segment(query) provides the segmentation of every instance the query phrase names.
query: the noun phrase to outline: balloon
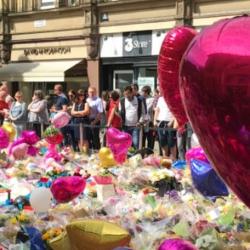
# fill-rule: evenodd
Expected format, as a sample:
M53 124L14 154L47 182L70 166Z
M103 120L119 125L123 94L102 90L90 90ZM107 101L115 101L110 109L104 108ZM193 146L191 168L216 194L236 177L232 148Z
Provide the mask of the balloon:
M15 158L13 159L19 160L23 159L27 156L29 145L26 143L21 143L17 145L12 147L11 148L10 154Z
M84 250L111 250L116 247L121 246L127 246L129 243L131 238L128 232L119 226L113 223L108 222L99 220L85 220L84 219L73 222L66 226L66 228L72 247L73 248Z
M10 141L13 141L15 137L16 133L16 129L12 123L8 122L4 122L2 126L2 130L3 128L8 135L9 135Z
M61 177L54 180L51 187L51 191L53 195L53 196L57 202L62 203L68 202L72 200L78 196L82 193L85 187L86 183L84 179L78 176L68 176L66 177Z
M194 245L189 242L182 239L177 239L177 238L175 239L170 239L166 240L162 243L158 249L159 250L198 250Z
M47 159L51 158L58 162L60 162L62 158L62 156L57 152L56 145L54 144L50 144L47 151L45 155L45 159Z
M54 117L52 120L52 124L57 128L61 128L67 125L69 122L71 118L71 116L66 112L61 111L63 112L58 112Z
M37 212L46 212L49 210L51 203L52 195L50 189L43 187L37 187L39 188L35 188L31 193L30 198L30 203L32 208Z
M72 250L72 248L71 248L69 240L66 232L61 233L59 236L58 236L48 241L48 244L51 249L56 250Z
M26 130L21 133L21 138L24 138L24 142L30 145L36 144L39 140L39 138L35 132L36 131L32 131Z
M171 112L172 112L178 123L179 127L181 127L188 121L182 102L180 94L179 85L179 66L183 55L188 46L196 34L195 30L191 28L181 26L173 29L168 32L162 44L158 61L158 74L160 86L163 95L166 102Z
M242 16L220 21L205 29L192 41L183 58L183 62L180 75L181 81L181 93L184 104L194 130L198 137L200 143L206 154L214 167L227 184L246 205L250 207L250 169L249 165L250 159L250 66L250 51L249 47L250 31L249 27L250 23L250 17L246 16Z
M199 160L195 159L192 159L190 163L191 165L191 172L193 183L197 190L206 197L210 197L227 196L229 195L227 188L220 178L216 173L209 163Z
M116 165L116 163L114 159L114 157L110 149L106 147L104 147L100 149L98 154L100 161L101 166L105 168L111 167Z
M190 164L191 159L195 159L204 161L205 162L209 163L209 162L205 154L203 149L200 147L196 147L198 148L193 148L187 151L185 157L187 162Z
M107 143L108 146L111 150L113 154L116 161L117 162L121 164L126 160L127 154L129 147L131 147L132 143L132 138L130 134L126 133L114 128L109 128L106 133Z
M8 133L2 128L0 128L0 149L3 149L8 147L10 138L9 137Z

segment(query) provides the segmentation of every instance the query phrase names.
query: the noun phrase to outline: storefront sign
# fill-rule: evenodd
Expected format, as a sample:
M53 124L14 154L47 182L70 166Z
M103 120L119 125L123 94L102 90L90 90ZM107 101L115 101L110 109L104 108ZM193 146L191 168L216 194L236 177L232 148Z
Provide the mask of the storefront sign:
M155 78L153 77L140 77L138 78L138 82L139 90L140 90L145 86L150 86L152 91L154 91L155 87Z
M71 48L69 47L55 47L51 48L38 48L24 49L24 54L25 56L34 55L46 55L63 54L67 54L71 52Z
M151 55L152 41L152 31L146 31L144 32L140 32L132 33L134 32L127 33L123 33L123 56L144 56Z

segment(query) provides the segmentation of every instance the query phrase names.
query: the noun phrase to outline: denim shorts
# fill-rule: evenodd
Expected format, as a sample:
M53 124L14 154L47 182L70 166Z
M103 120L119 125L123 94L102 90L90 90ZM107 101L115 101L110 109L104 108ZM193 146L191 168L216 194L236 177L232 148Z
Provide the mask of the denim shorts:
M176 145L177 139L176 134L176 130L173 130L175 129L169 127L168 124L170 122L162 121L159 124L158 130L159 142L161 147L165 147L166 146L170 148L174 147Z

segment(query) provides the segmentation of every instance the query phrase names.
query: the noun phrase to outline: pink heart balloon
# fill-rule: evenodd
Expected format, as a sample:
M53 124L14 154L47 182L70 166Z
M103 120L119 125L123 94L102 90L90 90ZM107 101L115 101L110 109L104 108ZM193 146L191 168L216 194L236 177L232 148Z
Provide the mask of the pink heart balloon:
M163 242L158 249L159 250L198 250L194 245L189 242L182 239L168 239Z
M6 133L4 129L0 128L0 149L3 149L8 147L10 139L8 134Z
M243 16L230 19L226 19L218 22L202 31L192 42L187 50L183 60L181 72L181 92L185 107L193 127L205 152L212 164L220 175L228 185L238 196L244 203L250 207L250 168L249 164L250 160L250 42L250 17Z
M179 85L179 69L181 60L184 53L190 43L197 33L194 29L186 27L177 27L168 32L164 40L161 48L159 57L158 62L158 75L161 91L163 96L170 110L173 114L177 121L179 126L181 127L188 121L181 98L180 94Z
M55 200L59 203L63 203L71 201L82 193L84 189L86 184L85 180L81 177L77 176L68 176L66 177L61 177L53 181L51 188L51 191Z
M20 144L19 144L13 147L11 153L16 160L20 160L24 158L26 156L27 156L29 145L26 143L22 143Z
M113 154L116 161L117 162L122 164L126 159L129 147L131 147L132 143L132 138L130 134L126 133L114 128L109 128L107 131L106 135L107 143L108 146L111 150Z
M54 117L52 121L52 124L57 128L61 128L65 126L69 123L71 117L70 116L67 112L61 112L57 113Z

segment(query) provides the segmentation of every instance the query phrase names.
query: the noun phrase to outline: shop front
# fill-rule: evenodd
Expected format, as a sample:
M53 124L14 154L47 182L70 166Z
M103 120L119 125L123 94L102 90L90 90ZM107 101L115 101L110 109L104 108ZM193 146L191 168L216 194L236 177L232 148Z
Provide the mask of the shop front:
M146 85L150 85L152 89L155 89L157 82L157 59L161 45L166 33L164 30L157 30L153 31L129 32L124 33L105 35L101 36L101 50L100 54L101 58L101 86L102 90L122 89L126 86L132 83L137 83L140 88Z
M34 44L30 43L26 44L13 44L11 52L11 62L0 69L0 76L1 80L8 81L12 87L12 95L16 90L20 90L24 93L25 101L29 102L31 99L33 91L37 89L41 89L45 95L53 94L54 85L59 83L63 85L65 91L72 89L76 90L88 86L87 67L87 51L84 40L67 41L59 42L54 41L45 43L38 43Z

